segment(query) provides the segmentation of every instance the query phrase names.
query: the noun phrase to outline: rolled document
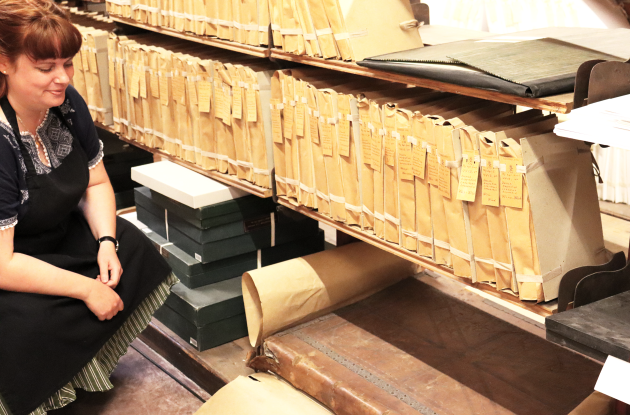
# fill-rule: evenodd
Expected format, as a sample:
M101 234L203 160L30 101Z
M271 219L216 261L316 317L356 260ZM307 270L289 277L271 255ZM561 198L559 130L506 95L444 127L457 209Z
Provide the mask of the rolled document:
M342 247L273 265L245 273L242 280L243 292L250 342L253 347L260 345L265 338L286 328L308 321L337 309L359 301L419 271L419 266L368 244L361 242L356 242Z

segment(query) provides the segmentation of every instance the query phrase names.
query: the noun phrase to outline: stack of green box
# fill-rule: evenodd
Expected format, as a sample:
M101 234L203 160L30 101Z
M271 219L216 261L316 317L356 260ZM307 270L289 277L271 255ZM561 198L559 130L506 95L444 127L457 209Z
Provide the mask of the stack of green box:
M200 351L246 336L247 330L240 281L241 275L247 271L324 250L324 234L318 228L318 222L275 205L270 199L262 199L255 196L246 196L194 209L143 186L134 190L138 220L149 227L144 230L171 266L181 283L173 287L171 295L164 306L156 312L156 318Z

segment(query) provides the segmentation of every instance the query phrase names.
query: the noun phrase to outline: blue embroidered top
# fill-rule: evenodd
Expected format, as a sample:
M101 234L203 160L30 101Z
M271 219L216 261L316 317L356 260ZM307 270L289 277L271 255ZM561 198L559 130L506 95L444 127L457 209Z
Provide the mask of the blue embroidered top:
M29 197L25 179L26 169L22 155L12 130L4 115L0 109L0 230L15 226L26 211ZM34 138L29 132L21 132L21 139L25 145L36 169L36 174L47 174L62 164L64 159L72 150L72 135L65 125L58 119L54 112L48 111L37 131L46 150L50 163L50 168L40 160ZM88 108L84 100L73 87L69 86L66 91L66 99L60 108L61 112L76 132L78 140L86 154L89 161L87 166L91 169L99 164L103 157L103 145L98 136Z

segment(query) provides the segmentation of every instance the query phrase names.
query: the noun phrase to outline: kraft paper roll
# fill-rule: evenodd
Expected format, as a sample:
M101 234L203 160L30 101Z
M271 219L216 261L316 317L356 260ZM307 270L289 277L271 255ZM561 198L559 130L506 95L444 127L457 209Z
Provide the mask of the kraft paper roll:
M260 345L265 338L284 329L299 324L361 300L419 271L417 265L363 242L357 242L342 247L273 265L245 273L242 280L243 294L250 342L253 347Z

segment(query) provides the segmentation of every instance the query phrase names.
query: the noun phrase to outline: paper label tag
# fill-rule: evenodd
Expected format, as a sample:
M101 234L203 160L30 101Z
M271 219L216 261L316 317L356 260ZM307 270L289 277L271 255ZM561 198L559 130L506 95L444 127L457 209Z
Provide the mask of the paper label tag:
M242 88L237 84L241 77L236 77L235 86L232 87L233 96L232 97L232 116L237 119L242 119Z
M283 128L284 138L288 139L292 139L292 134L294 119L294 107L290 105L285 105L283 112L284 117L283 122L284 130Z
M197 253L196 252L194 256L197 261L202 262L202 259L201 255L200 255Z
M181 103L185 97L185 80L183 76L179 75L175 75L172 80L172 84L173 98L177 103Z
M360 133L362 152L362 157L363 163L367 165L371 165L372 149L372 141L371 132L369 128L369 121L370 123L369 115L361 115Z
M463 158L461 173L459 177L459 184L457 192L457 199L474 203L478 181L480 162L475 160L475 152L466 152Z
M413 180L414 176L413 172L412 159L412 153L411 144L406 140L406 136L402 136L400 140L397 140L398 148L398 157L400 176L401 180Z
M382 153L382 142L383 140L381 135L377 133L374 136L372 142L372 150L371 165L374 170L380 173L381 172L383 156Z
M271 99L271 107L272 129L272 135L274 143L284 144L283 143L282 129L282 125L281 114L280 109L277 109L278 104L281 102L279 99Z
M310 136L312 144L313 143L318 144L320 143L318 125L318 118L312 115L309 118Z
M332 156L333 154L332 130L332 125L328 123L324 120L321 124L322 130L321 128L322 133L321 142L323 154L325 156Z
M413 175L423 180L425 177L427 153L426 148L423 148L421 144L419 144L414 146L412 151L413 163Z
M132 71L131 80L129 86L130 90L130 94L132 98L139 98L139 73L136 69L135 66Z
M142 98L147 98L147 88L146 71L142 68L140 69L139 70L139 84L140 91L139 91L141 99Z
M391 132L387 132L389 133L385 137L385 153L384 160L386 165L393 166L395 165L396 155L396 139L391 136Z
M349 157L350 153L350 122L347 118L347 113L342 112L340 117L338 121L338 126L339 135L338 139L339 145L339 151L340 155L345 157Z
M498 158L490 157L484 157L483 159L486 165L481 167L482 187L482 205L498 207L499 205L499 169L493 166L494 162Z
M88 52L88 51L82 49L80 50L82 67L81 69L84 71L89 71Z
M517 159L506 158L500 157L501 164L505 164L505 171L500 172L500 202L502 206L518 208L522 208L523 200L523 175L517 172L517 165L522 165L521 161Z
M221 104L222 102L221 109L221 118L223 122L227 125L231 125L231 118L232 96L230 95L231 87L222 83L221 84L222 97Z
M196 106L198 105L198 96L195 81L194 83L191 79L187 79L187 86L188 94L190 102L191 105Z
M97 59L96 53L94 52L89 52L89 65L90 69L93 74L98 74L98 67L96 57Z
M115 80L116 82L115 73L115 65L113 60L110 60L108 64L108 78L109 84L111 87L115 87Z
M212 85L209 81L202 80L198 82L199 94L198 92L199 111L203 113L210 113Z
M440 194L447 199L451 199L451 175L450 168L445 165L446 160L442 159L438 166L438 189Z
M159 83L160 99L161 105L166 106L170 105L169 104L169 78L163 75L159 77Z
M160 92L159 88L160 88L158 75L154 73L150 73L150 83L151 93L154 98L160 98Z
M304 136L305 122L305 104L299 100L297 101L296 112L296 118L295 122L296 126L296 135L302 137Z
M433 151L429 152L427 150L427 155L428 175L428 179L429 183L437 187L439 183L439 177L438 172L439 168L438 164L437 155L434 148Z
M257 122L257 109L256 96L256 92L250 84L249 90L248 88L246 94L247 116L247 122Z

